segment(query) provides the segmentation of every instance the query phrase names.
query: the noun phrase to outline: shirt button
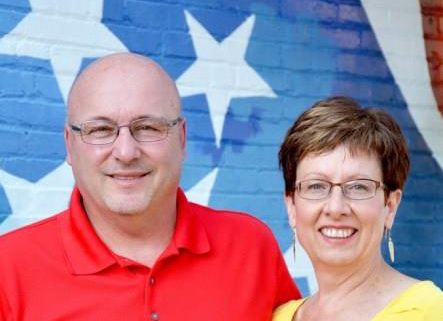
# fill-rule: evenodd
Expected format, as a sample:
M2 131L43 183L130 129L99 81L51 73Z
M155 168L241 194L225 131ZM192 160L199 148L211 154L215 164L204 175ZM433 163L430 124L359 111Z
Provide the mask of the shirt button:
M159 314L156 312L151 312L151 319L155 321L160 320Z
M154 277L150 277L149 282L150 286L153 286L155 283L155 278Z

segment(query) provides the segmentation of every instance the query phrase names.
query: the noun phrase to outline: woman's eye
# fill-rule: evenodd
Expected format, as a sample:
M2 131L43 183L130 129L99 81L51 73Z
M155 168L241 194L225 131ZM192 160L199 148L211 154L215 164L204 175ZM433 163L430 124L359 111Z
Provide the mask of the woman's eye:
M327 188L325 184L315 183L317 184L310 184L308 187L308 189L313 190L321 190Z
M349 188L353 190L363 191L367 191L368 190L368 186L367 186L363 184L354 184L349 187Z

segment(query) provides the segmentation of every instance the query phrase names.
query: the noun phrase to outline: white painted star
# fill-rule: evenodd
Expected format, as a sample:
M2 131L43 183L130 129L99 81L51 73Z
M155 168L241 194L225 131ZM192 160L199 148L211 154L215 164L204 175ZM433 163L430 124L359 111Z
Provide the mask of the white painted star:
M123 44L106 26L101 23L103 6L103 0L30 0L31 12L9 33L0 40L0 53L9 55L26 56L50 60L60 89L65 102L69 90L79 70L83 57L99 57L112 52L128 50Z
M185 11L186 19L193 42L197 56L196 61L176 80L181 96L187 96L205 92L208 102L210 115L215 135L217 148L219 147L226 115L231 99L237 97L249 97L253 96L276 97L272 89L245 60L245 55L256 17L252 14L247 20L219 44L210 34L191 14Z
M63 164L36 182L32 183L1 170L0 171L0 182L3 187L10 204L13 215L9 215L0 225L0 234L51 215L55 214L67 208L70 196L74 183L71 168L65 161Z
M211 194L212 189L214 185L218 172L218 168L219 167L215 168L196 184L190 189L186 191L186 195L190 201L204 205L208 205Z

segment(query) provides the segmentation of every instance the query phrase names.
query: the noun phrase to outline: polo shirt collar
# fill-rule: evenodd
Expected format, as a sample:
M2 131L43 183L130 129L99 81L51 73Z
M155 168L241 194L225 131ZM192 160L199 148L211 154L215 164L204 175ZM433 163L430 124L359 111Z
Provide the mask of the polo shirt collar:
M68 210L58 217L59 230L69 269L73 274L84 275L97 273L115 264L118 264L120 260L103 242L98 236L88 218L83 206L81 194L77 187L75 187L71 196L70 206ZM177 192L177 215L175 231L171 240L165 251L158 260L171 255L179 254L181 250L186 250L195 254L204 254L210 250L209 240L203 223L200 216L195 213L193 208L186 198L184 192L179 188Z
M181 249L187 250L192 253L197 254L204 254L210 250L210 246L207 234L202 221L202 217L197 214L195 210L198 205L192 205L187 199L183 191L179 188L177 192L177 215L175 231L172 239L178 251Z
M64 214L59 216L58 220L63 246L70 271L74 274L92 274L100 271L116 263L116 259L110 250L97 235L84 209L81 194L76 186L72 192L69 209Z

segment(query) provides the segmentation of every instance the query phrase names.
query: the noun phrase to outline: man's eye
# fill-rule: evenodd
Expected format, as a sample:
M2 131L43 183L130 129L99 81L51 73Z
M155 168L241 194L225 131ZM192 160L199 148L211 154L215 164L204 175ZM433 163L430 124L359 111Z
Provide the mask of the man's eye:
M154 131L158 131L159 129L155 125L147 124L143 124L145 125L140 125L136 127L135 126L135 130L140 132L145 131L150 132Z
M111 126L107 125L103 125L101 126L93 126L84 128L84 132L83 130L84 135L95 135L102 136L111 134L114 132L114 128Z
M161 132L163 128L161 124L149 123L141 123L143 124L137 124L132 130L140 133L152 133Z

